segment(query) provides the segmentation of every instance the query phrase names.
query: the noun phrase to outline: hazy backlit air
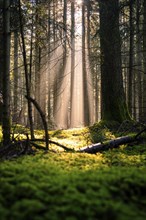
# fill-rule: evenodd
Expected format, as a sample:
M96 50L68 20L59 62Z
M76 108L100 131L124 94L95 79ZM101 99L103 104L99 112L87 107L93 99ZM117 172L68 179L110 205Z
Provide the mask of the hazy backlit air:
M83 55L82 51L83 47L82 42L82 1L76 1L75 8L75 27L74 61L74 68L73 75L71 75L71 57L72 49L70 44L67 44L67 51L65 61L65 65L62 69L63 64L64 48L62 42L57 41L58 47L55 43L55 48L49 57L50 61L45 60L41 75L42 82L41 91L41 100L43 100L43 97L46 97L48 92L55 91L54 96L52 100L50 114L51 114L51 119L54 123L56 128L61 129L77 127L81 127L85 125L85 120L86 114L85 109L89 108L88 113L90 119L89 124L93 123L93 89L91 76L89 59L88 54L87 40L85 37L85 57L86 61L85 72L83 70ZM70 26L71 24L71 13L68 9L67 20L67 25ZM85 103L85 96L88 96L88 101L89 102ZM84 82L84 78L86 78L86 82ZM48 89L44 89L47 85ZM86 74L86 76L83 75Z

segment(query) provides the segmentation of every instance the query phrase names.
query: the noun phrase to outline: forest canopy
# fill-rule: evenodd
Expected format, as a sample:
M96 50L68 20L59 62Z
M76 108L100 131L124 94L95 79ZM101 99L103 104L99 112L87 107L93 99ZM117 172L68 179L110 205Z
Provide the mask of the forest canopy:
M0 81L0 87L1 95L0 108L1 116L0 120L3 127L3 138L6 142L10 142L11 125L15 124L19 124L30 127L31 136L34 137L34 128L43 128L42 117L30 99L34 99L43 114L49 129L64 129L91 125L96 122L101 120L122 122L126 120L133 120L144 122L146 105L145 94L145 59L146 11L145 1L141 0L124 1L116 0L90 1L82 0L78 1L56 0L42 1L36 0L30 1L12 0L14 1L7 0L0 3L0 67L1 74Z

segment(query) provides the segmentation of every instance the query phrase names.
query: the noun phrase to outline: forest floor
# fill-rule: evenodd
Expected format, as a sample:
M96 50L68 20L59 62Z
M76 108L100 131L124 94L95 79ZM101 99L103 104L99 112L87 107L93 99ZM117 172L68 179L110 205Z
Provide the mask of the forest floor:
M3 220L88 220L141 220L146 220L146 143L141 143L138 145L124 145L117 149L113 149L102 153L98 153L93 155L85 153L69 152L65 152L53 145L49 148L56 150L47 152L37 150L34 155L27 155L9 160L0 160L0 219ZM87 127L82 129L71 129L66 131L62 130L54 131L50 132L51 139L56 141L76 150L84 146L89 145L94 138L96 142L100 139L113 138L114 134L107 129L100 130L100 132L91 134ZM36 134L39 138L42 134L42 131L36 131Z

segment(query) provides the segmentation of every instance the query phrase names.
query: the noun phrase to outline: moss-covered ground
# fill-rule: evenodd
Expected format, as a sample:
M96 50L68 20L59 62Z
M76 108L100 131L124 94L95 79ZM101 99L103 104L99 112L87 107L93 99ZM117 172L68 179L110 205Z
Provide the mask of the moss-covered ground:
M128 146L122 146L118 149L114 149L103 153L99 153L95 155L91 155L82 153L67 153L57 148L55 153L51 151L47 153L38 150L35 155L27 155L17 158L0 162L0 220L117 220L146 220L146 143L141 143L140 145ZM57 141L69 147L77 149L90 143L89 133L88 129L75 129L77 130L59 131L55 131L50 133L52 139ZM102 135L106 138L105 131L102 131ZM42 136L41 132L37 131L36 134ZM107 132L111 139L113 135Z

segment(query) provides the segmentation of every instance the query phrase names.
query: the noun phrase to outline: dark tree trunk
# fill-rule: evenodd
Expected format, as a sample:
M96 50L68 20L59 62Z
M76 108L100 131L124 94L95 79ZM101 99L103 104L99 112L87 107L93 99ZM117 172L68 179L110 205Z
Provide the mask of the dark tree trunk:
M30 97L31 92L30 83L30 76L28 70L27 56L26 52L26 48L24 34L23 25L21 4L20 0L19 1L19 14L20 26L20 30L22 43L23 55L24 69L25 77L26 91L27 97ZM30 127L31 138L34 138L34 131L33 124L32 111L32 107L30 99L29 98L27 103L28 105L28 115Z
M75 65L75 15L74 17L75 13L75 3L73 2L71 2L71 86L70 93L71 91L70 104L71 102L70 107L70 127L73 127L74 121L74 113L73 108L74 110L73 105L74 104L73 101L74 97L75 99L74 94L74 81Z
M51 74L50 62L51 56L51 30L50 19L51 15L51 11L50 7L51 5L49 2L48 8L49 6L48 11L48 21L49 19L48 26L48 122L51 123L52 117L52 111L51 96L51 76L50 78Z
M83 1L82 8L82 66L83 82L83 97L84 103L83 101L84 117L84 124L85 126L89 125L89 120L90 122L89 115L89 99L87 81L87 71L86 67L87 69L86 60L86 36L85 19L85 1Z
M3 64L2 85L3 103L3 116L2 120L3 120L2 124L3 132L3 141L4 145L6 145L10 143L10 0L7 0L3 1L3 32L4 30L3 37Z
M55 113L54 116L56 116L56 112L58 111L57 108L57 103L59 88L60 82L58 82L59 80L58 81L59 76L57 75L59 75L57 71L55 74L55 76L56 76L54 81L53 92L53 112ZM56 47L56 42L57 44L56 37L56 30L55 26L56 14L56 2L57 1L53 0L52 5L53 3L53 28L52 26L53 30L53 44L55 50ZM66 7L65 4L64 2L64 7ZM65 25L64 22L63 24Z
M141 0L136 0L136 34L137 32L136 38L137 36L136 41L136 50L137 54L136 58L137 68L137 78L136 76L137 84L136 86L137 90L137 109L138 107L137 115L136 119L140 121L141 121L142 111L142 55L141 50L142 52L141 35L141 27L140 29L141 23L141 19L140 21L141 15L141 11L140 13L141 7Z
M143 4L144 8L144 19L143 23L144 21L143 26L143 52L144 50L143 55L144 68L143 81L143 105L142 120L145 121L146 121L146 2L145 0Z
M130 18L129 19L130 34L129 47L129 64L128 81L128 105L129 111L131 114L132 116L132 98L133 98L132 94L133 90L132 87L134 78L133 74L133 70L134 54L134 25L133 21L134 13L134 1L136 0L132 0L129 5Z
M40 96L41 94L40 90L41 84L40 86L41 75L40 71L41 67L41 47L39 46L40 36L40 30L39 32L40 24L39 15L39 11L38 7L36 9L36 15L35 20L36 24L35 33L36 37L35 38L35 95L37 103L41 104L40 103ZM40 128L41 127L41 123L40 116L37 110L35 108L34 111L34 123L36 128ZM36 2L37 5L38 5L38 0Z
M101 97L102 101L101 105L101 112L102 120L112 120L120 122L127 119L130 119L125 100L125 96L123 86L123 82L121 64L121 46L119 28L119 0L102 0L99 2L100 10L100 32L101 54Z
M13 105L14 103L13 114L13 120L14 122L18 122L18 33L16 30L14 33L14 101Z
M2 104L3 100L2 95L2 75L3 59L3 42L2 44L3 40L3 18L2 9L2 5L0 5L0 13L1 11L0 16L0 126L2 123Z

